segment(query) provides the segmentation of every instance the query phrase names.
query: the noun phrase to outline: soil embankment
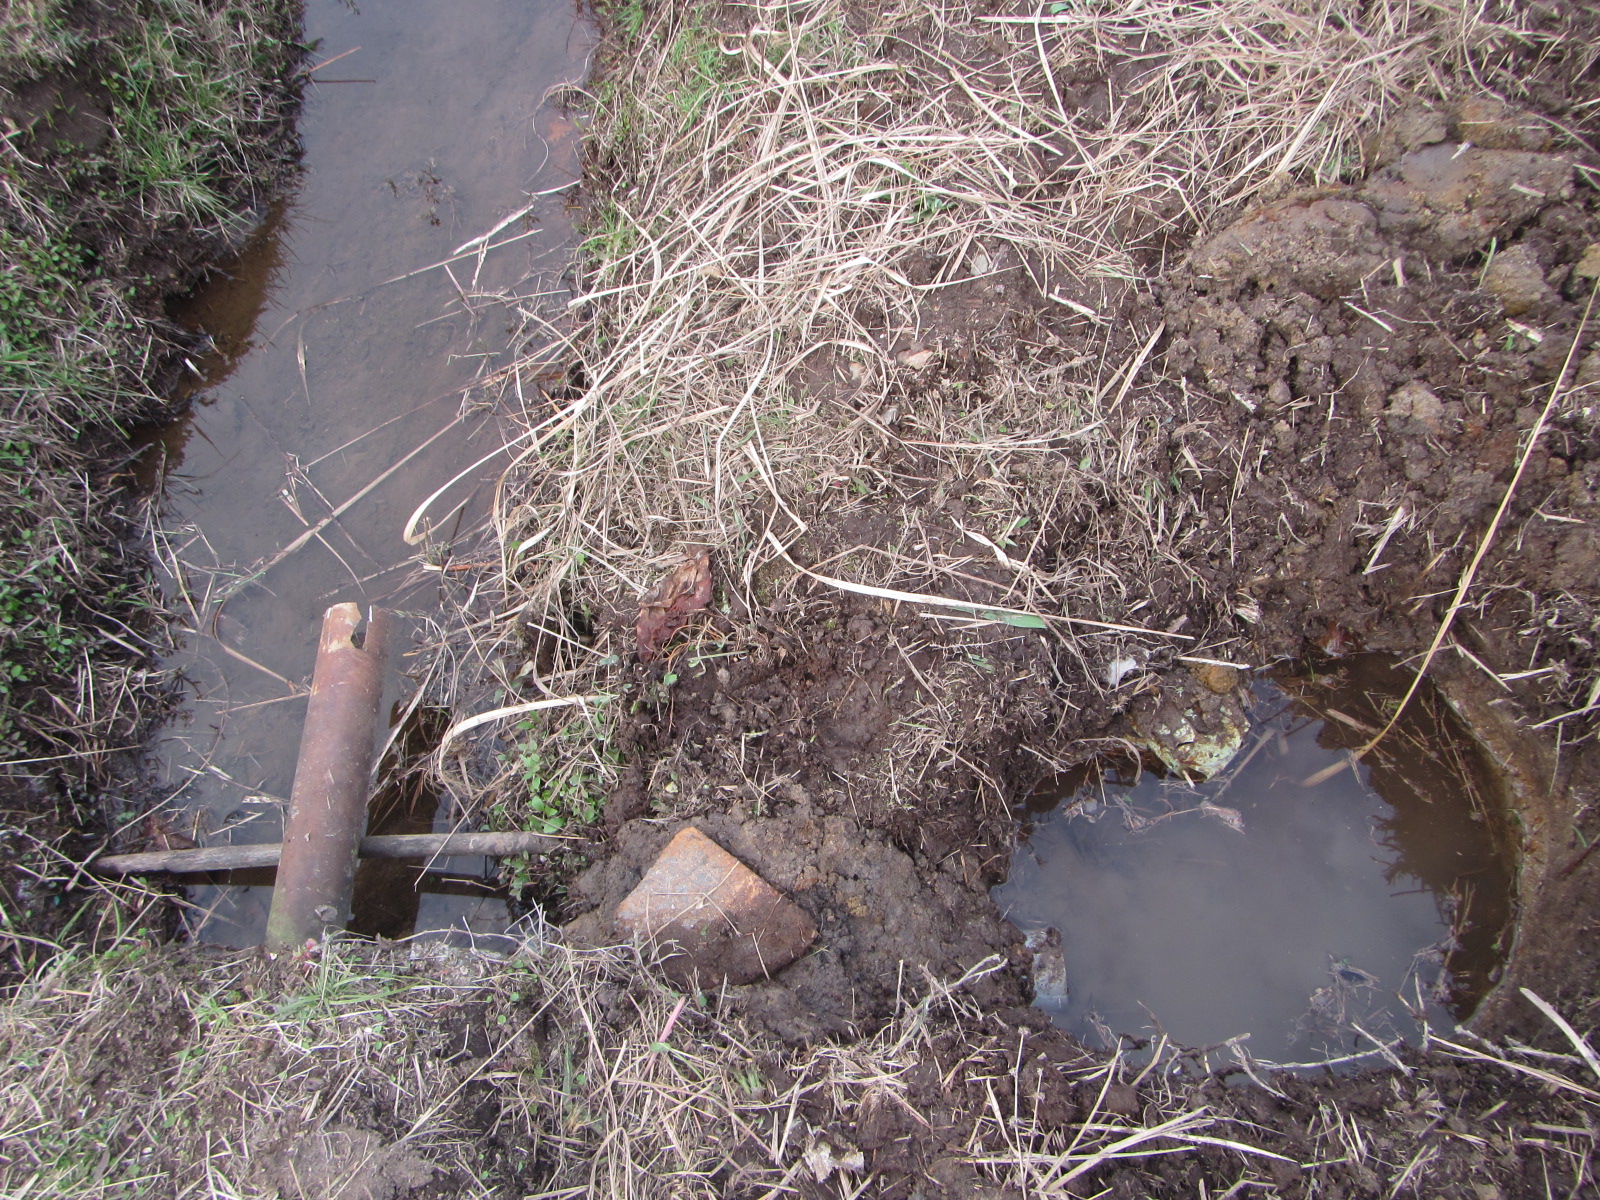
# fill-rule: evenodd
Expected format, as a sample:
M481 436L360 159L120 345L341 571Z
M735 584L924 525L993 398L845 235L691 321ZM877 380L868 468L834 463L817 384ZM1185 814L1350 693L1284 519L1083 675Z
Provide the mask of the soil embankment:
M16 973L56 936L75 938L150 915L145 895L86 888L74 864L113 833L141 820L136 768L142 740L171 683L152 668L167 639L141 538L144 502L130 468L129 434L139 424L168 414L162 398L184 366L185 337L168 321L164 304L243 239L292 169L299 47L294 5L261 1L228 9L182 0L71 4L48 1L8 6L0 21L0 89L5 187L0 190L0 338L3 342L0 447L0 735L5 761L0 787L6 861L0 873L8 924L3 971Z

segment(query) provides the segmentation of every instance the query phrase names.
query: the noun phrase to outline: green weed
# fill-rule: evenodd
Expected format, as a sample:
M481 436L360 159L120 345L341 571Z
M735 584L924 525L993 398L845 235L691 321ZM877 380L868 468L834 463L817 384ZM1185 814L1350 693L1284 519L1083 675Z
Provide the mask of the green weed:
M619 28L629 40L637 39L644 30L647 18L644 0L625 0L625 2L616 6L613 14Z
M72 59L84 42L83 36L69 25L67 15L71 7L70 0L9 0L0 10L0 80L35 75Z
M638 229L616 204L608 200L598 208L590 223L590 233L582 245L582 252L601 262L611 262L627 257L636 248L639 238Z
M699 121L710 100L722 97L729 58L723 54L713 32L698 26L690 26L681 31L668 57L668 63L682 74L682 81L669 97L687 126Z
M518 727L521 738L513 760L521 787L513 794L503 795L490 806L491 825L500 828L519 828L552 835L573 826L592 825L598 818L606 787L621 756L609 745L610 715L603 704L598 710L568 719L553 731L537 720L522 721Z

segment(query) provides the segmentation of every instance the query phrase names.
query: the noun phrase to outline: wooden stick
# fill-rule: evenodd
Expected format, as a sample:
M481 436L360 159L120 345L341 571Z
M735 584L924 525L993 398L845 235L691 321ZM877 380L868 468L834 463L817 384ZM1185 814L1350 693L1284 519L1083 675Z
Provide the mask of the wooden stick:
M476 833L389 835L366 836L359 842L359 855L366 858L421 858L462 855L506 856L524 852L552 850L566 839L528 832L480 832ZM94 870L103 874L130 874L160 872L190 873L277 866L282 847L279 843L219 846L191 849L125 854L102 858L91 864Z

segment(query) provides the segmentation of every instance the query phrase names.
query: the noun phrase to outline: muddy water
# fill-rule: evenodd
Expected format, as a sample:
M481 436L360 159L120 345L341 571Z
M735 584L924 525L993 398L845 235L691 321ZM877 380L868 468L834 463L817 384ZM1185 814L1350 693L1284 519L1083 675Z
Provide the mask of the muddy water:
M1002 910L1040 946L1036 1002L1091 1045L1166 1035L1188 1047L1210 1047L1247 1033L1250 1055L1284 1064L1374 1049L1372 1038L1416 1037L1422 1019L1438 1030L1466 1017L1493 981L1510 937L1513 873L1500 796L1482 753L1433 695L1415 702L1377 750L1359 765L1308 786L1306 780L1343 761L1381 725L1406 681L1383 659L1365 656L1255 683L1252 731L1234 762L1214 780L1193 787L1131 766L1103 768L1059 779L1032 796L1008 881L993 893Z
M404 541L406 519L433 491L502 443L487 377L505 365L516 305L557 318L561 274L573 241L566 187L578 178L578 137L548 91L583 76L595 33L569 0L381 0L368 4L313 0L306 5L307 36L319 43L301 127L305 170L292 195L274 209L241 256L174 316L210 336L216 351L195 361L191 413L157 438L149 462L165 488L164 530L157 540L172 604L187 618L182 650L169 664L187 679L185 707L158 745L169 797L169 835L206 843L276 841L292 777L321 612L336 600L380 603L407 615L415 638L471 585L497 459L472 473L427 511L425 544ZM242 878L195 892L194 932L203 939L248 945L260 939L270 879ZM454 883L405 902L419 928L465 922L485 929L503 919L503 906L454 895ZM402 816L407 829L450 818L410 806ZM521 381L527 403L540 402L536 379ZM486 251L459 249L487 233Z

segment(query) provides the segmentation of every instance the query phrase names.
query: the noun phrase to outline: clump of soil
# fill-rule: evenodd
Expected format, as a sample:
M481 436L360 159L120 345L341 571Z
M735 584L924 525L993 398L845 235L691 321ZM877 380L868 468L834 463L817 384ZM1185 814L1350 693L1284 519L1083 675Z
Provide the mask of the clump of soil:
M695 819L694 825L802 907L820 930L817 948L767 982L732 989L734 1010L793 1045L831 1038L858 1039L880 1027L895 1012L904 993L923 991L929 978L952 978L992 954L1015 954L1017 938L976 884L963 852L918 861L894 845L883 832L865 828L848 816L820 812L799 784L789 784L779 813L755 814L746 802ZM676 823L634 819L617 830L612 855L575 880L568 903L592 908L565 928L580 944L607 945L614 937L609 917L677 830ZM987 976L973 993L985 1005L1015 1005L1021 998L1013 976Z

